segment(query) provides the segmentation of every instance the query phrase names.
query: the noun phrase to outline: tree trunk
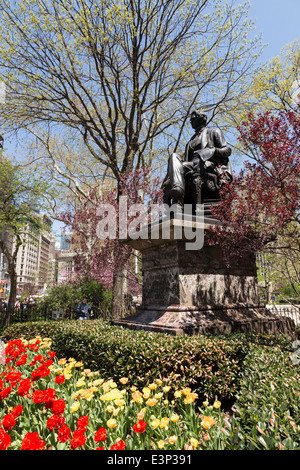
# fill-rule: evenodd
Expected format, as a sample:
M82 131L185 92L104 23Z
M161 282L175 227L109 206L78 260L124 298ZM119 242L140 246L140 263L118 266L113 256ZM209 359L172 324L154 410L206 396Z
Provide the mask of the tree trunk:
M6 258L8 266L8 272L10 280L10 295L9 297L7 311L6 310L5 326L9 326L11 319L11 315L13 311L16 298L17 290L17 274L15 268L15 262L17 257L18 251L22 243L20 236L17 233L16 237L15 246L12 253L3 240L0 244L0 246Z
M17 276L13 263L13 267L9 267L8 273L9 271L10 283L10 293L9 297L7 310L6 315L6 326L10 325L11 320L11 316L14 310L15 300L16 302L17 288Z
M125 315L126 311L126 307L125 296L127 293L127 269L119 270L114 273L113 284L113 296L112 319L115 320L121 318Z

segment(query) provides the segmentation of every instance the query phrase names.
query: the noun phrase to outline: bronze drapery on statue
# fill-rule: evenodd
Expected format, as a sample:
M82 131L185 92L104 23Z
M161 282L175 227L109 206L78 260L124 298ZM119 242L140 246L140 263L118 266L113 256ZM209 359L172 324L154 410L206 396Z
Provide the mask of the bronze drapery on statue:
M174 153L169 157L167 174L163 182L164 199L164 203L168 205L177 204L183 208L184 204L191 204L195 214L196 206L208 200L218 200L221 185L232 181L232 177L229 157L231 154L231 150L228 146L223 134L220 129L206 127L207 119L206 114L198 111L193 111L191 115L190 121L195 133L187 144L185 150L184 156Z

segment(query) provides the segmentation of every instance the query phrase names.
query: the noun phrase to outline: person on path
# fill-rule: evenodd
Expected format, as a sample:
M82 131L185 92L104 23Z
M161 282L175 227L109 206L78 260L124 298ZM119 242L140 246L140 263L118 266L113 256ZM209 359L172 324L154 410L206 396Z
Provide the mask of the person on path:
M76 311L77 314L79 319L81 320L85 320L88 318L90 317L88 316L93 314L93 313L87 302L87 298L83 298L81 302L78 303Z

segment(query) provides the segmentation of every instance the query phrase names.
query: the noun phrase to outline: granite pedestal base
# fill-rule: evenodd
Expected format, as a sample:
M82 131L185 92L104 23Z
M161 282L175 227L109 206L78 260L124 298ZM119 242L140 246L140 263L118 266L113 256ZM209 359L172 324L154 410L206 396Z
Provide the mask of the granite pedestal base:
M295 328L294 323L291 319L272 316L264 306L260 305L256 269L255 256L247 255L227 267L219 246L208 246L204 243L202 248L195 250L187 250L185 237L178 239L174 236L175 228L184 223L175 219L171 220L170 235L167 240L161 237L135 240L128 240L128 243L141 252L142 258L143 282L142 304L132 316L113 322L118 325L137 330L141 329L145 330L175 334L224 334L236 332L275 334L283 334L295 338ZM192 224L195 229L204 230L204 239L208 224L190 221L186 223ZM162 223L159 227L161 235Z

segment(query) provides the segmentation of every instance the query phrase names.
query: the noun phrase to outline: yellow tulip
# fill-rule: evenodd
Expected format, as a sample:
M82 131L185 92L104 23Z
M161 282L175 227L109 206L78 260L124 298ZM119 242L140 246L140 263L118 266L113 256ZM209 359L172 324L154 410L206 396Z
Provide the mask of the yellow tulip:
M199 445L199 441L197 439L193 438L191 438L190 441L191 445L193 448L197 448Z
M155 390L157 388L157 384L153 383L150 383L152 384L148 384L150 385L148 386L150 390Z
M146 399L150 397L151 393L151 392L150 388L146 387L144 387L143 390L143 397Z
M173 435L175 436L170 436L169 438L169 442L171 445L175 444L175 443L177 440L177 436Z
M170 418L171 421L174 422L178 422L179 418L179 415L175 414L172 414Z
M146 402L147 405L150 406L155 406L156 402L157 404L157 399L153 397L154 398L149 398Z
M201 425L206 429L210 429L214 424L214 419L210 416L204 416L204 417L201 422Z
M71 406L70 408L72 413L76 412L78 410L80 406L80 402L79 401L75 401Z
M155 430L160 424L160 420L156 418L151 421L151 425Z
M124 377L118 380L120 380L120 381L123 385L127 384L127 383L129 379Z
M110 428L111 429L116 427L117 423L117 421L116 420L112 418L113 419L109 419L106 424L107 424L108 428Z
M169 418L167 417L163 417L160 422L160 427L163 428L168 426L169 422Z

